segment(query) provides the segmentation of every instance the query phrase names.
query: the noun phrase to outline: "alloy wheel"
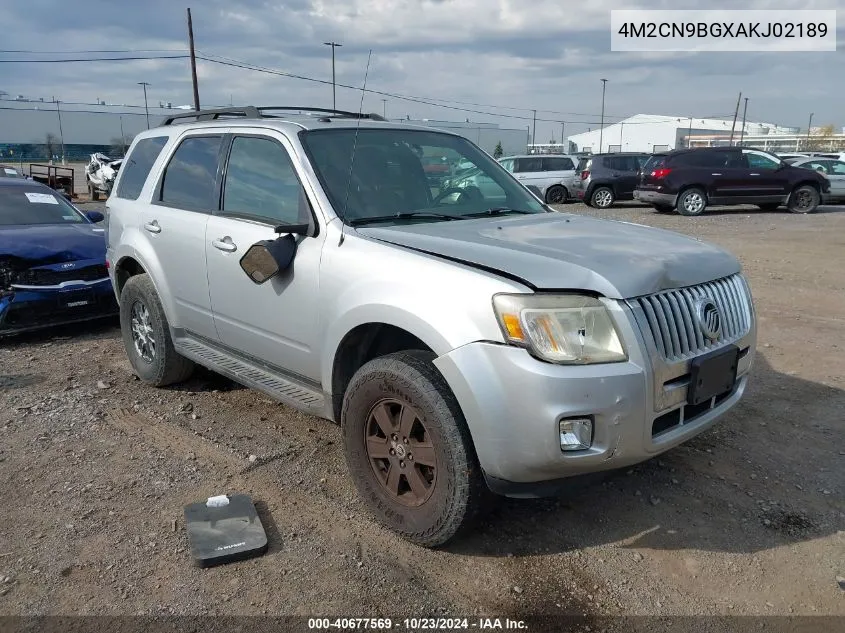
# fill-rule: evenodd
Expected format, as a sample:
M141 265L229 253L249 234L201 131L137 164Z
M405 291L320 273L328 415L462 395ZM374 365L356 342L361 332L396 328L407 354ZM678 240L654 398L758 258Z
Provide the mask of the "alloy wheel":
M153 363L156 353L156 344L149 309L140 301L135 301L132 306L131 311L131 328L132 338L135 350L139 357L148 363Z
M428 500L435 489L437 469L435 448L417 409L409 404L392 399L383 399L371 409L365 429L365 444L368 460L377 480L381 486L396 502L409 507L418 507Z

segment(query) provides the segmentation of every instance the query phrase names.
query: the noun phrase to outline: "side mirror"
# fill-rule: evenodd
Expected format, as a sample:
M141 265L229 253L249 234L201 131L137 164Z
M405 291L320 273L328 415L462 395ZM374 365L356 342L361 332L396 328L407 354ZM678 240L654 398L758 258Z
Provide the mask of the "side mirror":
M91 222L98 223L103 222L105 218L104 214L98 211L90 211L85 213L85 215Z
M274 240L265 240L252 245L240 260L240 266L251 280L256 284L263 284L281 272L290 267L297 249L297 243L294 234L290 233Z

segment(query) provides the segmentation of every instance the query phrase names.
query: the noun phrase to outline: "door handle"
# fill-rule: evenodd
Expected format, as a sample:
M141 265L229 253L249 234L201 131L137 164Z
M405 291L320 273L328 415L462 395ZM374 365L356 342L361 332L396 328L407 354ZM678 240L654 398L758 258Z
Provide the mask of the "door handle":
M212 242L213 246L219 250L227 252L233 252L237 250L237 246L232 242L231 237L225 235L225 237L216 239Z
M156 233L156 234L161 232L161 228L156 220L150 222L145 224L144 227L147 231L152 233Z

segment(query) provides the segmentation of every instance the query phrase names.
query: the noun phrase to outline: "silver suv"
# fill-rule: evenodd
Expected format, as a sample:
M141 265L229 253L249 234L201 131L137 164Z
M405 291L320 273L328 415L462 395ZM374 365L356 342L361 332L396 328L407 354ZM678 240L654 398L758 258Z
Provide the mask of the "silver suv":
M178 115L135 138L108 202L108 258L127 356L139 378L159 387L187 379L196 362L303 411L341 424L348 465L363 502L382 523L416 543L436 547L453 537L483 507L488 491L520 497L552 494L569 476L624 467L651 458L706 430L741 399L755 353L755 318L750 294L736 259L717 247L670 232L552 211L477 146L455 134L384 122L378 116L326 111L306 114L252 107ZM419 148L426 155L445 155L477 166L498 190L432 184L422 167Z

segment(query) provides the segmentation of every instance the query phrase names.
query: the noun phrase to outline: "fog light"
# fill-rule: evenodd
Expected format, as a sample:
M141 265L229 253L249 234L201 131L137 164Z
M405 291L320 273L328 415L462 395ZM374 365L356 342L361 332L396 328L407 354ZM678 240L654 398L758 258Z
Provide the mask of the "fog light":
M560 435L560 446L562 451L575 451L584 450L590 448L592 441L592 420L589 418L574 418L560 421L559 425Z

